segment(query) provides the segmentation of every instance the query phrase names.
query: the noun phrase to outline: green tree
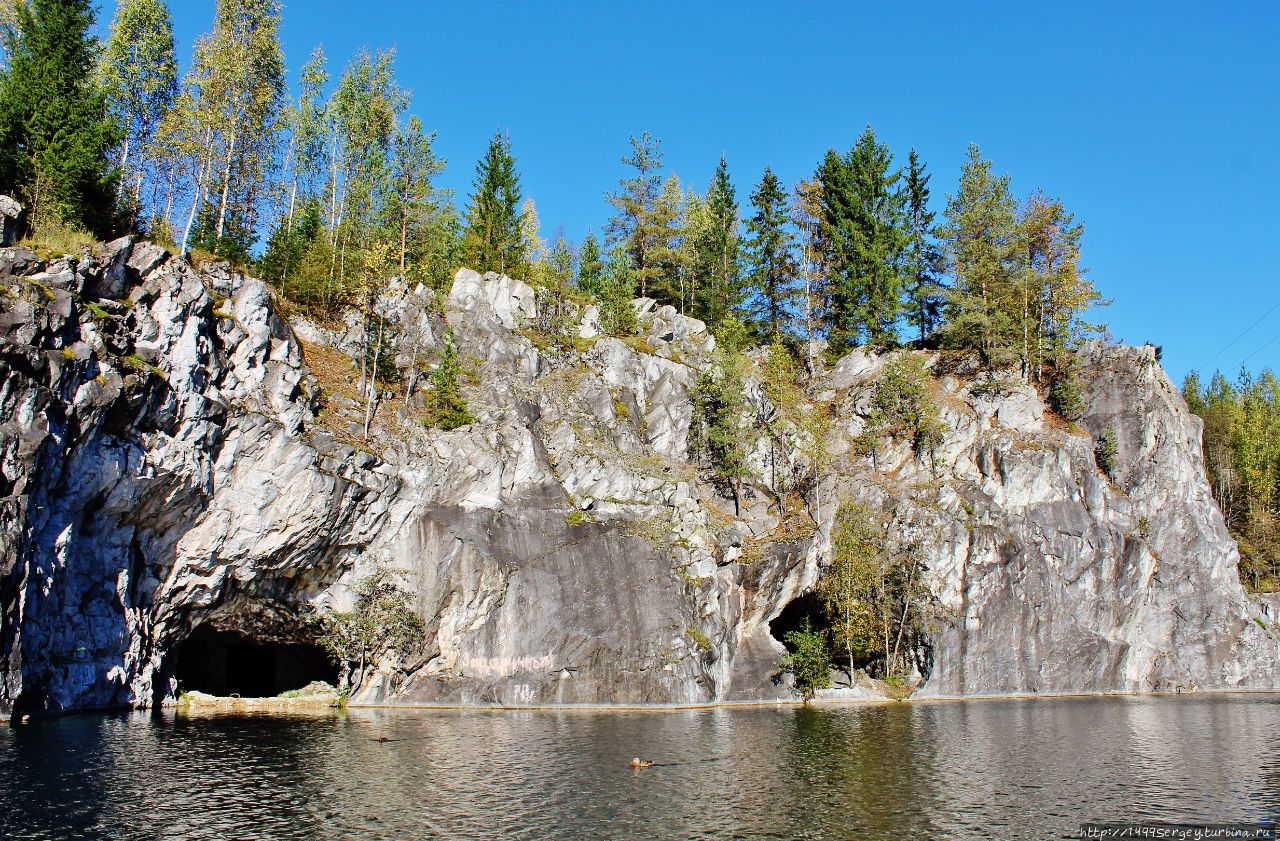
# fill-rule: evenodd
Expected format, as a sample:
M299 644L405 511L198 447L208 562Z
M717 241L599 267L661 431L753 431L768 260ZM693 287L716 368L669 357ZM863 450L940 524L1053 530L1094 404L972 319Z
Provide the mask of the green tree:
M468 264L479 271L523 272L525 261L521 208L522 195L509 137L500 132L494 135L484 156L478 164L474 190L467 211L463 242L464 255Z
M640 137L630 137L632 152L622 158L622 163L635 169L634 176L620 180L620 192L607 194L606 198L617 212L607 226L608 241L613 244L622 244L628 251L641 296L648 296L650 284L662 273L662 261L666 254L671 222L669 206L659 203L662 193L660 142L645 131Z
M1046 363L1054 365L1055 377L1065 376L1069 361L1068 356L1086 335L1096 330L1080 317L1088 307L1104 303L1080 264L1080 251L1083 228L1065 208L1062 202L1036 191L1027 201L1019 219L1019 243L1024 249L1021 305L1023 373L1040 381L1044 379Z
M361 50L343 72L327 110L330 123L330 239L333 250L330 276L338 292L346 291L348 252L352 251L352 265L360 266L362 252L383 236L384 212L396 193L391 164L399 119L408 106L408 97L397 84L394 71L395 51L384 50L373 53Z
M110 35L99 61L98 72L113 115L124 130L119 165L122 193L126 180L131 180L134 204L140 203L143 180L147 169L147 153L161 122L176 97L178 79L172 19L168 8L162 0L122 0L117 9Z
M402 278L406 276L407 262L411 251L418 251L427 234L432 218L437 212L436 195L433 180L444 168L444 161L436 157L433 146L435 135L426 133L420 119L415 116L410 118L406 126L397 132L392 148L392 198L391 217L398 223L399 243L399 271Z
M199 94L196 100L200 123L210 134L209 152L217 166L218 196L210 199L211 212L204 208L203 189L199 191L189 217L188 234L200 212L208 213L200 239L213 252L221 255L246 249L245 238L252 240L260 205L268 180L267 175L276 155L281 115L285 100L284 55L279 39L280 5L276 0L217 0L213 32L197 41L191 77ZM188 241L184 234L183 250Z
M108 112L105 94L92 75L97 45L90 32L95 16L90 0L32 0L14 8L16 26L8 32L8 64L0 72L0 190L20 197L27 204L29 224L37 231L46 225L69 224L85 226L102 237L109 235L115 225L114 202L116 175L108 157L122 136L119 128Z
M884 437L905 437L910 441L917 456L932 453L942 442L946 428L929 387L930 375L919 358L908 353L897 356L888 363L876 384L871 403L871 411L860 439L863 449L874 456L879 440Z
M682 247L684 200L683 188L676 174L670 174L664 182L653 211L653 241L649 253L654 269L654 276L647 289L647 294L660 303L672 305L684 310L688 270L687 251Z
M833 351L840 354L861 341L876 347L891 347L897 342L897 324L902 314L903 256L908 242L904 222L905 193L897 187L901 174L892 168L892 155L868 126L853 148L844 157L830 149L816 175L820 184L822 240L828 266L828 337Z
M800 292L797 286L798 266L795 257L795 236L789 228L788 196L780 181L770 168L766 167L760 183L750 198L756 213L745 224L751 238L748 243L749 272L754 298L753 322L768 341L776 342L785 334L787 326L792 319L795 304Z
M574 280L574 252L562 232L558 232L548 254L542 278L543 287L539 292L538 318L539 328L562 346L577 333L576 313L571 304Z
M588 295L599 296L603 290L605 267L595 233L589 230L582 244L578 258L578 266L576 282L577 288L582 292Z
M718 355L717 363L700 376L693 392L693 414L690 425L689 450L707 460L718 478L728 487L734 499L736 515L740 514L743 483L751 474L748 458L756 442L755 428L747 420L748 405L745 392L745 361L741 353L722 351Z
M904 186L904 202L906 245L904 255L904 276L907 281L905 315L907 322L915 328L921 341L927 338L941 323L945 298L945 289L941 281L944 259L937 237L936 214L929 209L930 193L929 182L931 178L920 161L916 150L912 149L909 154Z
M427 635L426 622L413 610L411 596L393 572L380 565L374 572L360 581L355 588L355 602L351 611L335 611L322 614L318 617L320 628L319 642L338 662L341 668L340 689L358 689L363 683L367 668L384 655L407 656L424 643Z
M600 307L601 326L605 333L615 336L629 336L636 332L638 324L633 301L637 285L636 272L629 253L623 246L619 245L611 249L604 277L604 289Z
M315 284L310 284L300 291L291 285L303 262L305 254L323 231L323 223L320 203L317 198L310 198L303 203L300 211L296 212L294 223L290 226L287 219L282 219L269 237L265 251L258 265L258 270L263 278L278 285L282 296L288 296L292 288L297 301L309 302L307 295L320 291L321 287ZM327 275L327 262L323 266Z
M822 282L828 272L822 229L823 209L821 182L815 180L801 181L794 187L793 217L799 232L799 271L803 281L803 292L801 298L805 344L805 359L808 371L811 375L815 373L814 344L822 314Z
M324 176L326 153L327 105L323 90L329 79L326 57L322 48L317 46L310 55L301 72L299 98L288 110L285 118L290 134L289 147L285 162L288 199L287 211L283 228L290 230L294 222L300 195L304 203L316 194L316 185Z
M926 637L933 610L933 598L926 581L921 544L913 543L894 548L888 535L904 532L904 528L891 529L875 521L872 511L851 502L843 502L837 510L832 532L831 563L818 582L817 592L832 623L833 637L846 656L851 679L858 664L875 664L884 679L894 681L907 671L909 651L917 650Z
M977 146L970 145L957 193L949 198L943 230L946 251L954 278L948 297L949 322L946 331L950 346L977 349L987 364L997 368L1006 366L1014 360L1022 343L1021 314L1023 298L1019 282L1022 255L1015 201L1009 189L1008 175L995 176L990 161L983 159Z
M697 309L694 313L714 329L727 319L739 315L746 299L747 289L742 277L741 252L741 239L739 231L739 208L725 157L722 155L705 200L705 220L695 244L695 271L699 276Z
M792 674L795 682L795 687L806 703L813 698L817 690L830 687L830 655L825 634L821 631L813 628L808 619L800 629L786 633L784 640L793 649L779 659L779 667L784 671Z
M524 273L528 282L535 286L546 286L549 269L550 252L545 241L541 235L541 223L533 198L527 197L522 204L520 218L521 239L526 266Z
M845 651L849 675L852 680L857 662L864 660L873 653L878 627L876 611L880 600L877 584L882 575L884 534L864 507L844 502L837 509L831 537L831 563L818 582L817 592L831 621L836 646Z
M475 422L476 418L469 411L466 400L461 393L461 381L463 373L454 331L450 329L446 335L440 361L429 377L430 390L427 403L431 425L442 430L450 431Z

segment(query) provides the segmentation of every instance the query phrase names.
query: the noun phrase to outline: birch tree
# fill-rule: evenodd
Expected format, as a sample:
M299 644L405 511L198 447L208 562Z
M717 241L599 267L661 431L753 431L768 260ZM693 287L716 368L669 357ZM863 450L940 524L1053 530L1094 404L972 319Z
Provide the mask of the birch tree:
M123 128L124 136L120 151L119 167L121 174L119 189L121 195L130 187L135 204L140 203L142 187L147 168L147 155L162 120L178 94L178 78L172 17L163 0L122 0L112 24L111 33L99 62L98 72L112 112Z

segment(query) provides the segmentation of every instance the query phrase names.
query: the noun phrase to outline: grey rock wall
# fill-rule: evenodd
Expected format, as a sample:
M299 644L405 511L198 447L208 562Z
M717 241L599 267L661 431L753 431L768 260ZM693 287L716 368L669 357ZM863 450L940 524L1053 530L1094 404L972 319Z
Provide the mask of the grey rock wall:
M282 320L265 285L216 265L196 271L152 245L125 240L84 259L46 263L21 248L0 253L0 709L32 712L160 703L173 696L182 640L200 625L282 643L308 641L311 611L349 607L353 586L378 565L390 565L410 585L429 643L404 661L374 663L355 702L495 704L654 704L790 698L775 664L783 650L769 624L819 578L836 504L850 498L882 510L902 538L924 541L938 605L925 695L1274 687L1280 686L1274 605L1246 596L1235 574L1236 553L1202 475L1198 425L1148 350L1090 344L1080 356L1090 414L1075 430L1049 416L1034 389L1017 385L1000 397L977 395L951 359L928 353L949 433L933 460L918 458L905 443L886 442L873 461L853 450L883 358L854 352L810 383L809 399L834 405L833 462L786 524L780 521L771 490L812 474L796 432L755 454L756 475L739 513L687 452L691 388L713 359L714 340L700 322L639 299L642 334L626 341L599 335L592 307L583 311L576 345L559 349L538 337L538 295L520 280L461 271L445 300L393 283L380 302L401 368L429 368L451 327L474 378L465 389L476 423L445 433L421 423L420 394L387 396L365 441L358 404L314 378L302 347L351 353L363 341L359 317L331 327ZM1094 463L1094 438L1111 430L1120 454L1110 479ZM754 381L747 390L756 425L774 411Z

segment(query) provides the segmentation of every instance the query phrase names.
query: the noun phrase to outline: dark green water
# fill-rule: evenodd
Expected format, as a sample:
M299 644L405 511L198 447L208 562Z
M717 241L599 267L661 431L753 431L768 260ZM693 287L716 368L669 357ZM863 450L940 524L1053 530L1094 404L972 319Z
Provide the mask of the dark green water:
M245 717L188 720L144 715L71 717L0 730L0 838L728 838L1066 838L1085 820L1265 821L1280 815L1280 696L1249 696L1013 700L805 709L791 707L620 713L552 712L359 711L319 718ZM656 761L652 768L634 772L627 763L636 754Z

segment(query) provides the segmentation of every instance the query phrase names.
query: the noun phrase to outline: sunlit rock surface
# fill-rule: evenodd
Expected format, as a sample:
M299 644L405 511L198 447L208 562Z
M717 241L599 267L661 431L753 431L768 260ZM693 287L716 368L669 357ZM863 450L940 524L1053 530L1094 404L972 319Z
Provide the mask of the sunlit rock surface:
M835 407L831 464L784 524L770 492L812 474L796 435L755 453L756 475L740 510L689 456L690 390L713 359L715 342L702 323L640 298L640 335L626 341L601 336L594 306L579 313L576 344L561 348L540 339L537 293L519 280L461 270L448 297L393 282L377 305L400 369L430 370L451 329L473 378L464 389L477 422L448 433L421 421L421 376L384 399L364 440L358 400L322 386L311 370L323 354L355 354L364 333L355 313L339 326L284 321L265 284L216 264L197 271L153 245L122 240L85 259L45 263L23 249L0 251L0 706L25 712L162 703L174 696L182 641L198 626L280 644L310 641L312 611L350 607L353 586L380 564L400 571L428 628L428 644L405 661L373 664L354 702L496 704L685 704L794 697L775 664L783 649L769 623L812 588L827 558L830 524L839 500L855 500L885 512L924 541L938 608L923 695L1268 688L1279 687L1276 601L1248 598L1235 575L1237 555L1202 473L1199 420L1190 415L1150 350L1090 344L1079 359L1089 414L1074 428L1049 415L1034 388L1013 385L999 395L973 395L970 377L930 353L948 434L933 458L918 458L906 443L886 442L873 461L853 450L883 358L855 351L813 378L807 393ZM1094 438L1111 431L1120 453L1109 478L1095 464ZM754 426L774 412L755 381L747 383ZM862 685L835 694L865 697Z

